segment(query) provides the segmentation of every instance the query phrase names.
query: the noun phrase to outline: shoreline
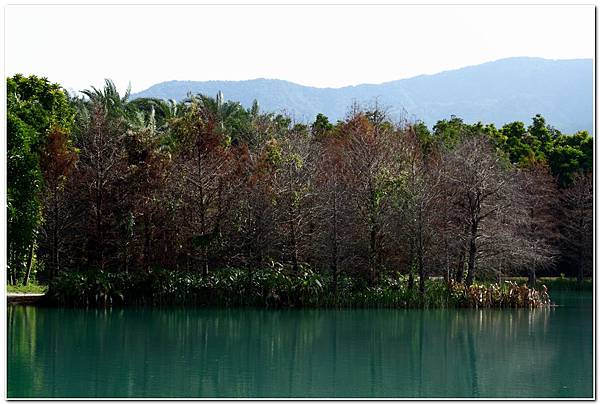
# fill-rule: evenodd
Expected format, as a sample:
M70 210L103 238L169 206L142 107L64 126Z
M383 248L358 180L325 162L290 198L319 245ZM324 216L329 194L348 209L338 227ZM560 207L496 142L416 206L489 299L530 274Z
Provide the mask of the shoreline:
M29 305L38 303L42 301L46 294L45 293L39 294L41 293L7 293L6 296L8 305Z
M523 280L506 280L500 283L479 282L469 286L452 280L449 284L439 279L430 279L425 282L426 288L424 294L401 277L397 280L388 280L376 286L340 286L337 293L333 291L331 281L319 277L310 288L302 288L294 275L278 274L284 278L276 282L261 277L251 280L241 277L232 277L236 271L189 279L185 275L169 272L159 272L152 281L146 277L127 279L113 278L114 273L85 272L77 274L78 284L64 281L73 281L69 275L62 275L70 279L51 284L50 290L44 293L7 293L7 303L53 307L88 308L159 307L292 309L308 308L341 309L377 309L381 308L398 309L485 308L547 308L556 307L552 295L563 290L575 290L574 280L539 280L534 289L526 286Z

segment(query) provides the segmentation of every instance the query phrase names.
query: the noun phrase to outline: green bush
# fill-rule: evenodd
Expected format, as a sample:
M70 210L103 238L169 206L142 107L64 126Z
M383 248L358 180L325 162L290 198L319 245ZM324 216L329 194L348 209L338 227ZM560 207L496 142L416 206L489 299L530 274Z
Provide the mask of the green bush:
M172 271L158 268L143 272L128 273L104 271L95 269L75 272L63 272L51 282L47 296L51 303L62 305L89 306L132 305L176 305L286 307L371 307L375 308L458 307L537 307L551 304L546 289L535 290L511 281L500 284L475 284L469 287L452 281L449 285L441 280L427 280L425 294L421 295L416 286L410 289L407 277L395 274L384 277L374 286L368 286L349 276L339 277L337 293L333 292L332 278L302 266L298 272L293 272L277 262L263 269L249 269L227 268L214 271L204 277L198 272Z

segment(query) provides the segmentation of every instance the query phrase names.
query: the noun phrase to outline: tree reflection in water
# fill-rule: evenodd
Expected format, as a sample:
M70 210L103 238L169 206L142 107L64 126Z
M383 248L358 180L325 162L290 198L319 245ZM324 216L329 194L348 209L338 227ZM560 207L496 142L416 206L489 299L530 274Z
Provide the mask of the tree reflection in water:
M552 309L522 310L468 310L289 310L273 311L250 309L142 309L138 308L95 310L38 308L15 306L8 307L8 347L9 397L557 397L564 396L587 397L592 396L592 308L590 304Z

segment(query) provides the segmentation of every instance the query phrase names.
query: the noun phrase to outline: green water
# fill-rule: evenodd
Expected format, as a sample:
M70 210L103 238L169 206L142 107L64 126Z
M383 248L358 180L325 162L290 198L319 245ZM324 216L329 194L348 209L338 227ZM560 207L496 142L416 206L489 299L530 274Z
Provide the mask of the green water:
M593 309L591 293L566 293L554 298L563 305L554 309L536 310L291 310L272 311L251 309L129 309L95 310L57 309L15 306L8 309L8 397L591 397L593 393Z

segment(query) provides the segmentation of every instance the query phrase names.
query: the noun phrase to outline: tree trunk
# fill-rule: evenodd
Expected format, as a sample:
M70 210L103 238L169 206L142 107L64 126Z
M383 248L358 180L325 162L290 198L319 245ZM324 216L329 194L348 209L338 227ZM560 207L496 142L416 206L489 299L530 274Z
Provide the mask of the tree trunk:
M298 255L298 246L296 233L296 229L295 224L294 217L292 214L291 227L291 234L290 236L292 248L292 262L293 272L297 274L299 272Z
M100 177L99 170L96 179L97 184L96 195L96 233L97 243L90 247L96 252L90 256L95 257L94 264L99 266L102 270L104 267L104 239L102 222L103 218L103 197L102 180Z
M466 254L466 247L462 249L459 257L455 275L455 281L458 283L462 283L463 279L464 273Z
M465 282L466 285L469 286L473 283L475 270L476 243L474 238L472 238L469 245L469 254L468 263L467 274Z
M33 251L34 247L34 241L31 241L30 243L26 268L26 272L24 278L23 284L24 286L28 285L29 280L32 268Z
M467 274L465 282L468 287L473 283L475 272L477 248L476 243L476 239L478 228L477 221L473 220L471 227L471 231L469 243L469 252Z
M419 273L419 292L421 296L424 296L425 292L425 285L426 277L423 266L420 270ZM423 264L419 265L422 266L422 265Z
M335 194L333 200L334 207L333 208L333 229L332 252L332 260L331 267L333 278L333 292L335 297L337 295L338 277L338 245L337 218L337 202Z
M530 269L528 277L528 284L530 288L534 288L536 284L537 280L536 274L535 267L532 266Z
M143 216L144 230L144 234L143 261L143 265L144 271L148 271L150 262L149 258L150 254L150 234L148 220L148 216L147 214Z
M577 281L578 285L583 283L584 275L584 269L583 250L583 246L580 246L578 256L578 268Z
M412 290L414 286L414 277L412 269L409 270L408 286L408 290Z
M376 234L375 227L371 226L370 232L369 255L369 282L371 286L374 285L375 279L375 260L376 238Z
M583 220L584 214L582 213L579 220L578 251L578 265L577 284L583 284L584 268L584 238L583 233L584 227Z
M372 286L375 284L376 278L376 265L377 237L376 214L377 206L375 193L369 181L369 189L370 191L369 196L370 200L369 204L370 208L369 217L369 285Z
M421 296L424 296L425 292L425 283L426 277L425 273L424 260L423 256L422 247L419 247L418 252L418 259L417 266L418 264L419 284L419 292Z
M207 227L206 220L206 209L204 189L202 185L203 176L202 163L202 150L199 144L197 147L197 167L198 181L199 201L201 229L201 234L203 238L203 245L201 250L202 260L202 274L205 278L209 273L208 253Z
M447 243L445 245L445 267L444 280L446 284L449 284L450 278L450 260Z
M54 221L52 229L52 260L51 267L49 272L49 280L53 279L58 272L58 222L59 218L58 211L58 202L57 193L55 190L54 195Z
M208 246L204 245L202 248L202 274L203 276L207 276L209 271L208 254Z
M15 266L14 253L13 249L10 249L10 244L8 249L9 255L9 261L8 259L9 267L9 283L12 285L16 285L16 277Z
M129 272L129 240L127 239L124 244L124 272L127 273Z

